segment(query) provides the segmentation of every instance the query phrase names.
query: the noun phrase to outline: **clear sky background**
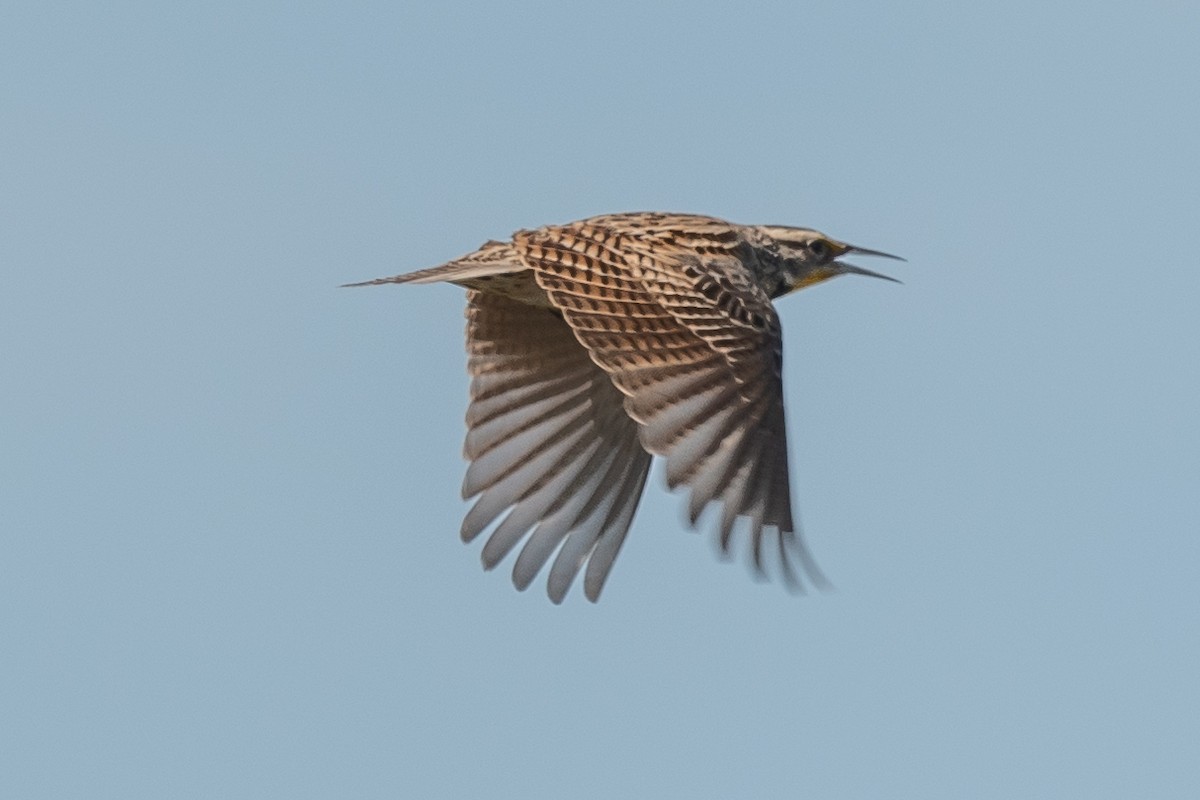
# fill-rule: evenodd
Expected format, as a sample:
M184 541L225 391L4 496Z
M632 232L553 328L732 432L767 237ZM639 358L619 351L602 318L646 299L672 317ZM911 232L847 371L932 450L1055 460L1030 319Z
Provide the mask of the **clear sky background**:
M1195 798L1200 792L1200 236L1200 5L1096 3L339 3L8 3L0 13L0 781L0 797L438 797ZM657 471L601 603L549 603L542 582L522 595L458 539L465 378L461 289L447 285L340 290L338 284L434 265L523 227L639 208L694 211L746 222L805 225L910 259L884 267L905 285L846 277L781 300L795 498L814 552L838 590L799 598L714 557L711 533L690 533Z

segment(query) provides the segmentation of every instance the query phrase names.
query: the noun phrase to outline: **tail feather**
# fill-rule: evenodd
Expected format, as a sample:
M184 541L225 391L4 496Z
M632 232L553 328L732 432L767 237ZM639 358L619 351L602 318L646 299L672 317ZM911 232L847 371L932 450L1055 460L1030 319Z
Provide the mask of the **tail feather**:
M343 285L343 287L353 287L400 283L462 282L477 278L522 271L526 269L511 244L492 240L486 243L478 250L442 265L399 275Z

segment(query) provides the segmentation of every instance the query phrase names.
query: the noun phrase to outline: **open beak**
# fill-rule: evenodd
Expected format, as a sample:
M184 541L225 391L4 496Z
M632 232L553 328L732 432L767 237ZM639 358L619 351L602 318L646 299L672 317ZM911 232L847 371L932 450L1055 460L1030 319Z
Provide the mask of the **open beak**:
M872 277L898 283L902 283L901 281L893 277L842 262L835 262L838 268L838 274L854 274Z
M903 257L880 251L855 246L838 242L835 246L840 250L835 257L840 258L845 255L866 255L882 257L900 261L905 261ZM837 274L855 274L887 280L892 282L901 283L898 279L873 271L840 261L836 261L832 263L837 269Z

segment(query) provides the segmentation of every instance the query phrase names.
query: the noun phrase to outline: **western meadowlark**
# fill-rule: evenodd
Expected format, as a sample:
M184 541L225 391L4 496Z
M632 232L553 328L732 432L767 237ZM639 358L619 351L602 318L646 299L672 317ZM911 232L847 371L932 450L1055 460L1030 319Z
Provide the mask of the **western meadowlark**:
M437 267L349 286L448 281L467 288L467 350L471 385L464 453L470 463L463 485L463 499L479 496L462 524L461 537L469 543L508 510L481 551L485 568L492 569L528 535L512 570L514 585L525 590L553 555L548 581L548 596L558 604L585 563L584 592L596 602L629 528L644 486L652 454L664 457L669 487L689 487L688 515L692 526L710 503L720 500L719 544L728 554L738 517L748 517L751 558L757 574L764 575L764 538L773 538L782 576L790 588L802 588L792 557L816 586L826 582L804 544L792 516L783 400L781 328L772 299L847 272L896 280L837 260L846 253L898 257L836 241L815 230L786 226L740 225L705 216L661 213L622 213L516 232L509 242L489 241L476 251Z

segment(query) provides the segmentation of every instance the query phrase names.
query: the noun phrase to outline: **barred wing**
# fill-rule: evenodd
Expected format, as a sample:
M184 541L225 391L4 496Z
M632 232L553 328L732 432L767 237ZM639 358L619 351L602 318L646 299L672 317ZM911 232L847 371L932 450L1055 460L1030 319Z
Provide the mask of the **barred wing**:
M794 589L801 586L790 559L795 556L816 585L825 581L795 530L791 508L781 374L781 333L772 303L732 253L714 246L701 262L694 248L676 249L680 257L663 256L671 249L646 237L624 234L593 220L517 233L514 247L578 339L624 394L626 411L638 422L641 442L648 451L665 457L669 485L690 487L689 516L693 525L708 504L718 500L723 507L719 542L728 553L737 517L749 518L752 561L758 573L764 573L764 537L774 535L784 580Z
M587 598L596 602L631 524L646 478L651 457L639 443L636 426L623 409L623 398L607 375L592 361L555 310L522 303L499 294L468 291L468 366L472 378L465 455L471 462L464 481L463 497L480 496L465 518L461 532L464 541L472 541L507 510L511 509L490 535L481 555L486 568L493 568L524 539L524 545L513 567L513 582L520 589L526 589L553 555L547 590L553 602L561 602L578 572L586 565L584 587Z

